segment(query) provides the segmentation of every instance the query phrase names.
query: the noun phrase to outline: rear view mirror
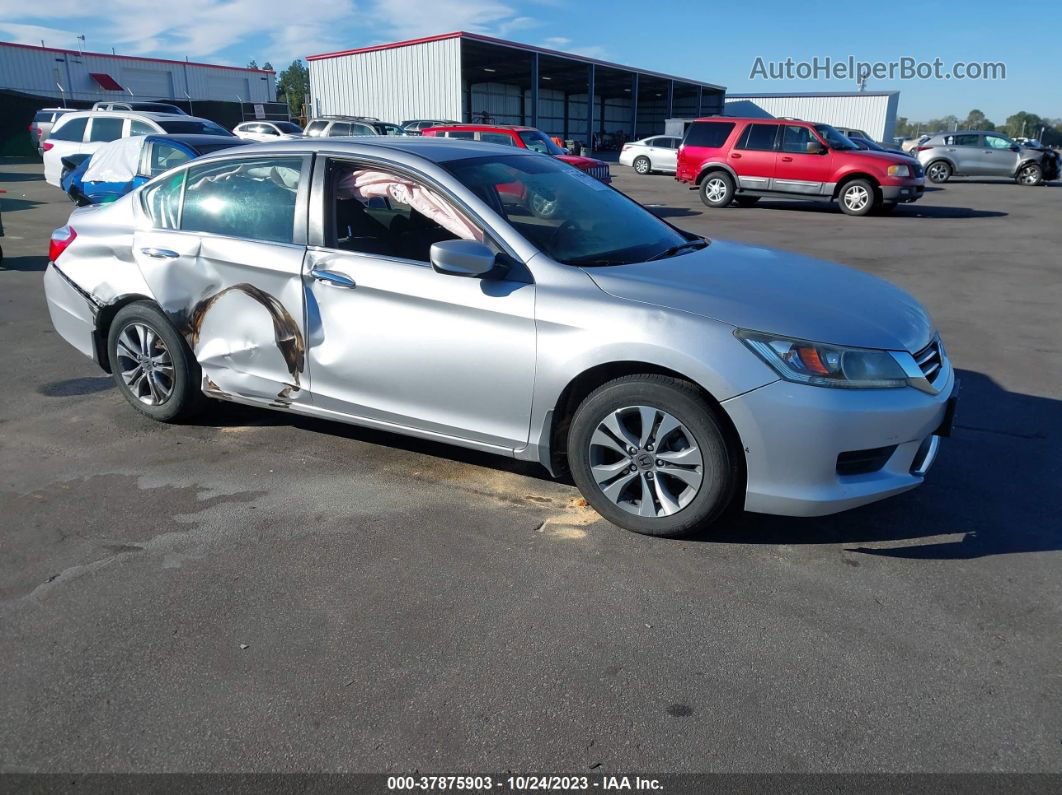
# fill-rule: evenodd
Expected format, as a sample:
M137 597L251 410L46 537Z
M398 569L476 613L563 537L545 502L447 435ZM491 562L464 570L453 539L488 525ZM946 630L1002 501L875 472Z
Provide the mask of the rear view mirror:
M449 275L469 277L480 277L491 271L495 266L496 257L494 252L483 243L469 240L448 240L435 243L430 248L430 262L436 272Z
M806 144L806 153L817 155L826 153L827 149L823 144L817 141L811 141Z

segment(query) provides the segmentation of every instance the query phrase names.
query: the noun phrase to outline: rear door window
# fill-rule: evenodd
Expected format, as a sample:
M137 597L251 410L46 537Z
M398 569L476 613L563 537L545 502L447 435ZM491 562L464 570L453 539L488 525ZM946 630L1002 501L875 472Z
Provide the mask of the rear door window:
M278 157L249 160L234 160L189 167L180 225L181 230L276 243L293 243L296 201L303 168L303 159L299 157Z
M150 125L137 119L132 119L130 123L130 135L133 136L154 134L158 131Z
M351 135L351 126L349 123L337 122L332 125L327 134L330 137L338 137Z
M446 137L465 140L474 140L475 133L470 131L451 131L446 133Z
M750 124L741 136L737 148L746 150L765 151L770 151L774 149L779 125Z
M735 126L734 122L693 122L687 130L684 141L687 146L694 146L714 148L718 148L723 146Z
M980 136L976 135L964 134L966 135L950 135L945 137L945 145L952 146L959 146L974 147L978 145Z
M54 130L49 137L57 140L64 141L79 142L83 141L88 119L82 116L81 118L71 119L61 126Z
M116 140L122 137L123 128L125 124L125 119L120 117L94 117L90 128L88 141L93 142L108 142Z
M504 145L513 146L515 145L511 136L499 133L484 132L480 134L480 141Z

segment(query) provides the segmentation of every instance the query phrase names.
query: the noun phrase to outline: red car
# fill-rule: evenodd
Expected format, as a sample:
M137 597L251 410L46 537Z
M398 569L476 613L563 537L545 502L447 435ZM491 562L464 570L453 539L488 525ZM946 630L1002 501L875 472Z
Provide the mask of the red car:
M900 154L860 149L832 126L791 119L768 119L708 117L690 123L678 151L676 179L700 190L701 199L708 207L724 207L734 202L742 206L753 206L761 197L837 201L846 214L863 216L873 211L890 212L900 203L918 201L924 192L924 172L917 160Z
M605 183L612 183L608 163L592 158L567 154L565 150L556 145L544 132L532 127L500 125L474 124L462 124L460 125L436 126L423 130L422 135L428 137L447 137L468 140L475 140L533 150L553 156L562 161L566 162Z

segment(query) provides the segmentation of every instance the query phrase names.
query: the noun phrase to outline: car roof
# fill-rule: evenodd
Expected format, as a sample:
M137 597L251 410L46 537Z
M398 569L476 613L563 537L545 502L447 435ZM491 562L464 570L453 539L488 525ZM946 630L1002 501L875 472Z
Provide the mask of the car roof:
M371 150L375 154L398 153L423 158L432 162L440 163L480 157L494 153L507 156L542 156L535 152L504 145L435 137L407 136L351 136L343 137L307 138L254 144L253 150L256 155L264 154L330 153L356 155ZM203 159L222 158L232 153L224 151L207 155Z
M803 119L773 117L775 118L755 117L721 116L708 116L706 117L700 117L694 120L696 122L749 122L769 124L805 124L812 126L817 123L808 121Z
M499 125L467 123L460 123L456 124L451 124L439 125L431 129L459 130L466 131L528 131L537 130L537 128L528 126L514 125Z
M111 116L123 118L145 118L155 121L186 121L193 120L210 121L205 118L181 114L165 113L148 111L100 110L85 110L68 113L67 116L74 117L96 118L104 116Z
M144 136L152 140L173 141L187 145L193 148L202 145L218 146L219 141L234 146L248 145L252 142L237 138L225 136L201 134L166 134L158 133Z

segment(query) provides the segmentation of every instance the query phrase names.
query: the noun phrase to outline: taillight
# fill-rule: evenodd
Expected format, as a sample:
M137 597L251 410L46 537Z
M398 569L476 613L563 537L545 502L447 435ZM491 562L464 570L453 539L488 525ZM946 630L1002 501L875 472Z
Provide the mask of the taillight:
M930 146L918 146L914 147L914 152L918 152L923 151L933 148Z
M43 151L48 151L55 147L53 143L49 141L45 141L42 145Z
M49 260L54 263L58 258L76 238L77 234L73 227L66 225L53 231L49 243Z

